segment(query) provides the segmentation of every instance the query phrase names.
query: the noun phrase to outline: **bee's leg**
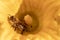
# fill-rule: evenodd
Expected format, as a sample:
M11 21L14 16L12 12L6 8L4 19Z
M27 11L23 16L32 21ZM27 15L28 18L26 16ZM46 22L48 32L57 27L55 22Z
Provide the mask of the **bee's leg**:
M31 31L26 29L26 30L24 31L29 32Z
M11 26L14 28L14 32L15 31L17 27L16 27L15 23L14 25Z
M24 28L21 32L22 35L25 30Z
M16 29L15 27L14 32Z

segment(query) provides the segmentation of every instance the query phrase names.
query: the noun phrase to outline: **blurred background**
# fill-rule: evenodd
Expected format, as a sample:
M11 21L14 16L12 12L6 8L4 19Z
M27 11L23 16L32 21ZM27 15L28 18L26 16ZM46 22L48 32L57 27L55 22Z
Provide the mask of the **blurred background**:
M0 0L0 40L60 40L60 0ZM22 14L26 14L27 11L29 15L30 12L33 12L33 13L31 13L33 15L33 17L36 17L37 20L38 20L38 23L39 23L39 29L37 30L38 32L34 34L23 35L19 34L14 31L13 28L11 28L11 25L9 24L7 19L9 15L15 15L16 17L20 19L21 16L22 16ZM35 15L35 16L34 16ZM37 24L37 23L36 23ZM38 26L37 27L38 27Z

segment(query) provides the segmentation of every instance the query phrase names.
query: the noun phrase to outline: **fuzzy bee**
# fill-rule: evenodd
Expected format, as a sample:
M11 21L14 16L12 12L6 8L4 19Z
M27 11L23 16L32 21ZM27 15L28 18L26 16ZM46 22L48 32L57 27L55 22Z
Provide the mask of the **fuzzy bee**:
M28 29L27 25L28 26L26 23L21 21L14 16L10 16L9 18L8 16L8 20L11 25L14 29L16 31L19 33L23 34L24 31L27 31L25 32L30 31L26 29Z

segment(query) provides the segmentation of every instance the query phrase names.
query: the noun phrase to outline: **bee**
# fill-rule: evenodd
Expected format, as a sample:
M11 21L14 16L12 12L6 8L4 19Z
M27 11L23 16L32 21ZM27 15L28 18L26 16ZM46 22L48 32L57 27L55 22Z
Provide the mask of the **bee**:
M25 31L28 32L27 28L28 29L27 25L28 26L25 22L23 22L14 16L9 16L8 19L8 21L14 29L16 31L19 33L23 34Z

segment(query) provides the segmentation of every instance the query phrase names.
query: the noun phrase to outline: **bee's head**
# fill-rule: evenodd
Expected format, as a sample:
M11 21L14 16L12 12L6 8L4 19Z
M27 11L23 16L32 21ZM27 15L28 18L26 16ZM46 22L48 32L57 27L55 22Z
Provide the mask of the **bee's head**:
M16 22L16 18L14 16L10 16L8 17L8 21L10 24L14 24Z
M9 19L10 21L15 22L16 20L17 19L13 16L10 16Z

